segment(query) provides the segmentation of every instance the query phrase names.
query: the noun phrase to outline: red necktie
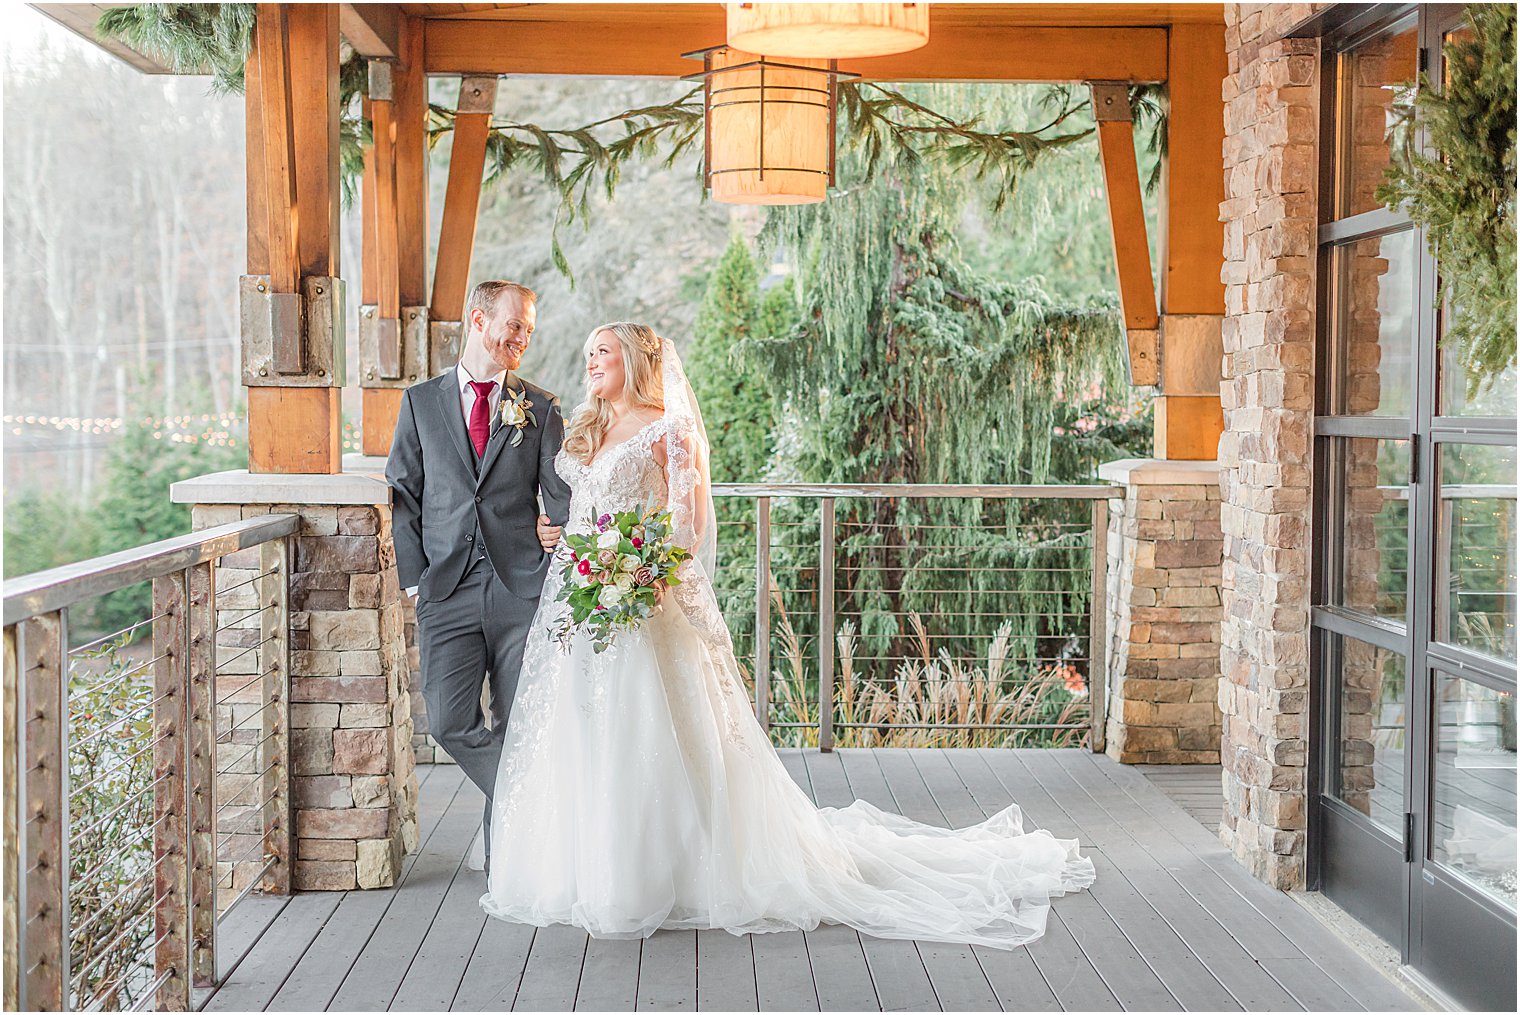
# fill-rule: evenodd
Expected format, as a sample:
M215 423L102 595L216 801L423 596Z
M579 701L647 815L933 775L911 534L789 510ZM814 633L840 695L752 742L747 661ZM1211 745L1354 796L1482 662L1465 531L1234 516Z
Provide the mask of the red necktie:
M472 407L468 429L477 457L482 457L488 440L490 428L489 424L490 408L489 397L497 382L493 381L469 381L477 396Z

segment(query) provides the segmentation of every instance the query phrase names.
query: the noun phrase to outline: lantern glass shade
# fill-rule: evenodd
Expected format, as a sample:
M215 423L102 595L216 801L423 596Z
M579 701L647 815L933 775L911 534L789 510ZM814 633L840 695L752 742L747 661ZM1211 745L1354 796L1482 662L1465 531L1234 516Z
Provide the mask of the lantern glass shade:
M814 204L824 200L833 170L834 121L833 65L827 60L787 60L779 63L727 47L706 52L706 117L707 179L715 201L740 204Z
M929 5L924 3L726 3L728 46L754 53L778 57L859 58L902 53L922 47L929 41Z

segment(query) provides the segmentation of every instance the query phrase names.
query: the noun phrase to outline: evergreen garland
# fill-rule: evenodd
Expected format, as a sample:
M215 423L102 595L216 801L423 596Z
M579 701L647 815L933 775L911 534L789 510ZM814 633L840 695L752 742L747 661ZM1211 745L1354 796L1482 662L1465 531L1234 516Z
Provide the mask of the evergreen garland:
M1412 220L1426 229L1430 250L1440 258L1439 304L1449 308L1444 340L1454 343L1467 373L1469 395L1475 395L1516 362L1516 9L1512 4L1482 3L1467 7L1471 31L1445 45L1448 80L1438 91L1423 73L1413 101L1399 107L1405 129L1410 121L1424 129L1433 157L1416 150L1416 130L1397 129L1393 159L1376 197L1391 207L1405 206Z
M660 157L668 168L700 142L704 123L700 86L667 104L629 110L564 130L527 123L493 123L487 139L487 185L519 166L534 169L560 198L551 244L554 265L574 285L573 274L558 240L559 225L579 220L589 225L590 197L598 189L611 201L627 161ZM863 175L870 177L885 163L900 162L910 169L925 158L942 158L954 166L973 166L978 180L993 174L1000 182L994 198L999 210L1013 194L1020 174L1042 153L1070 146L1091 134L1093 128L1073 129L1068 123L1090 103L1071 87L1054 87L1048 94L1054 113L1046 125L1029 131L985 129L977 116L951 119L898 91L874 83L849 81L838 84L839 118L844 139L864 154ZM252 47L255 4L133 4L105 11L97 22L97 32L155 56L182 73L213 73L213 89L242 93L244 66ZM353 101L367 97L367 60L352 52L340 66L340 155L344 204L351 205L363 170L363 152L370 139L370 124ZM1150 151L1164 150L1165 116L1155 86L1137 86L1130 91L1137 124L1147 131ZM428 131L430 147L453 129L456 110L430 103Z

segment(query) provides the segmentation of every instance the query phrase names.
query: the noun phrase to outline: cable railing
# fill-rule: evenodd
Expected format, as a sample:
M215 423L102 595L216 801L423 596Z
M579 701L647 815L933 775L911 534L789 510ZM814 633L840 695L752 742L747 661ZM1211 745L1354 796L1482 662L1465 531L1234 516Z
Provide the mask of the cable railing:
M715 484L721 554L716 588L761 721L779 744L798 746L1087 746L1101 751L1106 714L1106 615L1108 500L1120 491L1106 485L743 484Z
M276 514L239 521L4 583L4 741L8 748L4 781L5 1007L9 1010L189 1010L194 988L215 985L217 927L250 892L289 893L293 852L289 768L289 539L300 526L295 514ZM124 599L147 616L102 634L99 605Z

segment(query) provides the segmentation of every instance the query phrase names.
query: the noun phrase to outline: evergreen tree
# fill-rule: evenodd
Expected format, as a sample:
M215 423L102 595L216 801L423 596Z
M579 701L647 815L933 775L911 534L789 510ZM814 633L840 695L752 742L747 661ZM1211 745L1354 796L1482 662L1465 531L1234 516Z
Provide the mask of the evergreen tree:
M939 164L898 162L836 193L821 205L771 209L764 236L791 257L800 313L794 329L746 341L741 351L771 382L779 400L774 477L804 482L1033 484L1090 481L1095 463L1141 433L1127 421L1122 335L1115 297L1096 283L1085 297L1053 298L1038 277L993 278L972 269L956 242L974 186ZM889 683L898 677L890 660L924 659L938 650L972 663L984 657L999 624L1012 625L1008 672L1033 686L1085 668L1085 643L1079 637L1087 610L1090 526L1086 502L888 499L837 501L837 615L857 623L865 668L885 661L867 679ZM780 586L806 590L817 568L817 503L777 502L775 563ZM816 638L816 604L805 598L790 608L790 619L804 643ZM1059 689L1047 699L1056 712L1070 699ZM816 650L804 644L788 653L809 661ZM922 633L910 629L915 615L926 625Z
M756 333L760 303L758 268L747 241L735 231L711 275L695 321L693 341L685 357L690 381L701 405L712 450L712 479L716 482L753 482L761 479L769 456L769 437L773 416L772 392L755 374L752 366L732 356L734 347Z

